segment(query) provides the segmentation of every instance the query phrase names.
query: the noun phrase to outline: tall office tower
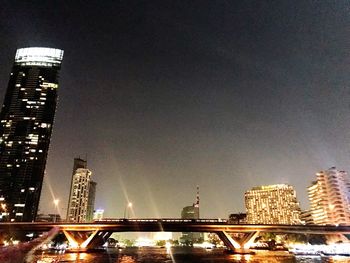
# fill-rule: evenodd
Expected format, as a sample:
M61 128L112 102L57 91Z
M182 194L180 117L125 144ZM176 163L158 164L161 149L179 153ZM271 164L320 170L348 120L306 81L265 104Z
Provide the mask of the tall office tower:
M314 224L350 224L350 179L347 172L338 170L334 167L330 168L330 169L316 173L317 179L308 188L308 192L310 204L310 209Z
M247 212L247 223L252 224L300 224L300 207L296 197L296 193L292 186L284 184L279 184L273 185L255 187L245 193L245 204Z
M87 161L79 157L78 158L74 158L73 168L72 173L70 189L69 200L68 199L67 211L66 220L69 221L70 215L70 207L71 199L70 199L72 195L73 185L73 179L75 174L77 170L77 169L82 168L87 168Z
M18 49L16 55L0 116L0 216L0 221L34 221L37 214L43 179L56 108L57 101L58 75L63 57L63 50L48 48L31 47Z
M88 204L91 176L92 174L90 170L85 168L78 168L75 172L72 179L72 184L70 194L68 209L67 221L72 222L78 223L87 222L87 218Z

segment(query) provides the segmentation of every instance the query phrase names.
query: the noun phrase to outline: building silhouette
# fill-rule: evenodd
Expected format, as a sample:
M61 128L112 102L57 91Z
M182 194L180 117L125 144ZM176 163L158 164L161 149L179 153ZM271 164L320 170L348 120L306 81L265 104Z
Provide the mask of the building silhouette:
M330 169L316 173L317 179L308 188L308 193L310 204L310 210L314 224L350 224L350 179L347 172L337 170L335 166Z
M17 50L6 93L3 106L0 115L0 221L34 221L37 214L46 163L57 103L58 75L63 57L63 50L48 48L29 47Z
M252 224L300 224L300 207L296 197L296 192L292 186L284 184L279 184L273 185L255 187L245 193L245 204L247 212L247 223Z
M92 173L87 167L87 161L80 158L74 158L73 171L71 183L70 195L68 204L67 215L67 221L70 222L80 223L81 222L89 222L93 221L94 206L95 200L96 187L97 183L91 180Z
M90 181L89 186L89 191L88 200L87 211L86 222L92 222L94 219L94 211L95 199L97 183L93 181Z
M181 219L191 219L195 220L200 218L199 205L200 198L199 197L199 188L197 185L197 190L196 201L193 205L184 207L181 212ZM203 241L203 235L202 233L190 232L183 232L180 238L180 243L187 245L191 245L194 243Z
M228 220L230 224L246 224L247 216L247 214L245 213L233 213L229 215L229 219Z

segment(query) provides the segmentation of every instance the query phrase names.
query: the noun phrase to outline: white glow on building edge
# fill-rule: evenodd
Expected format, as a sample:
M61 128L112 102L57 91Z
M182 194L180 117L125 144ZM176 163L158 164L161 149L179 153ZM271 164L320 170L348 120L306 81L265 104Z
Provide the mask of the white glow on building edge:
M49 66L60 65L62 61L64 51L59 49L50 48L36 47L31 47L27 48L22 48L17 50L15 58L15 63L18 64L26 66L26 65L43 66Z

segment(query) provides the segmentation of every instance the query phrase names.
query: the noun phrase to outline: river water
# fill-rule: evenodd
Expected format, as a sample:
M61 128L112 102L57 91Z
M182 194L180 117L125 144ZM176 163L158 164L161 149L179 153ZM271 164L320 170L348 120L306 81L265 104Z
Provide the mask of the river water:
M266 252L260 251L253 255L231 255L226 253L221 249L210 249L174 247L170 249L162 248L137 248L115 249L102 252L86 253L44 253L37 254L29 261L34 263L38 262L93 263L236 263L240 262L249 263L317 263L346 263L350 263L350 257L332 257L310 256L296 256L292 255L287 252Z

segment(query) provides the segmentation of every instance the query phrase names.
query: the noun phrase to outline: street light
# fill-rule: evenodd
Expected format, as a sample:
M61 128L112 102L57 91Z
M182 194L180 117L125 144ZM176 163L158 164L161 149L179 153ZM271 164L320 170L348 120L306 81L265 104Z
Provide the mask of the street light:
M133 208L132 207L132 203L130 202L125 206L124 213L124 220L126 217L126 213L128 208L128 219L129 217L129 209Z
M53 204L54 202L55 207L54 222L56 222L57 218L58 209L59 199L54 199Z

